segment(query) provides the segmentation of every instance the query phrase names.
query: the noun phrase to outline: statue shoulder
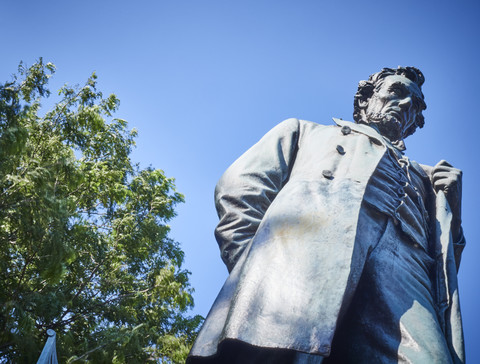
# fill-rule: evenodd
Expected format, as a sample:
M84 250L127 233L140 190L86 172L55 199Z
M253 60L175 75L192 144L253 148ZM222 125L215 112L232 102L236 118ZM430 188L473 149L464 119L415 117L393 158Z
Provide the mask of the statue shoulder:
M330 128L337 127L334 125L327 125L321 124L314 122L296 118L288 118L278 124L272 129L282 133L294 132L298 132L302 133L306 131L315 130L323 128Z
M300 119L296 118L290 118L283 121L276 126L272 129L266 134L273 134L277 138L291 138L295 139L295 144L300 145L304 142L303 141L307 135L318 135L328 131L328 130L332 131L339 126L335 125L325 125L310 121Z

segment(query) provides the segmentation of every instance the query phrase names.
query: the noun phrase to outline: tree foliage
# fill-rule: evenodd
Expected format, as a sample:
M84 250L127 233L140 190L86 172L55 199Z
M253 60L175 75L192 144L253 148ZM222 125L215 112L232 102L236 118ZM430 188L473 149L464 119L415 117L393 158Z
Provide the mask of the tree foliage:
M41 60L29 68L20 63L19 71L10 81L0 85L0 362L32 363L36 361L45 342L47 329L56 330L59 361L64 363L85 362L105 363L166 362L183 362L201 321L201 317L188 318L185 313L193 304L187 271L182 269L183 253L178 244L168 237L168 221L175 216L174 206L183 200L183 196L175 191L173 180L166 177L161 170L143 169L131 162L129 155L134 145L135 131L129 131L124 120L112 118L120 103L114 94L105 98L98 90L94 73L82 87L63 86L59 91L59 101L47 112L41 113L41 103L49 96L48 81L55 71L54 66Z

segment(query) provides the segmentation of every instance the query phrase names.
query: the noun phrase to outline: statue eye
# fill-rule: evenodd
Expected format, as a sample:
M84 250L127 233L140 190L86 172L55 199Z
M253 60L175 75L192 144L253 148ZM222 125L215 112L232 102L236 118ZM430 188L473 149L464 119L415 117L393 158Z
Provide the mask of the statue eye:
M404 95L405 94L405 90L397 86L394 86L390 88L389 92L393 95L400 96L400 97Z

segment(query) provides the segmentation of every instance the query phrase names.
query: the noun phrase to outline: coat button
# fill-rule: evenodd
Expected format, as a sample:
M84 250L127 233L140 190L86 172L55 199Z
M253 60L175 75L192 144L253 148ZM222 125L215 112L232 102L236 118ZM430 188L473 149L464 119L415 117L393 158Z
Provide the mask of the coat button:
M328 179L333 179L333 175L332 171L328 170L323 170L322 173L323 176Z
M344 149L341 145L337 145L336 148L337 152L342 155L346 154L345 153L345 150Z
M351 129L350 127L345 125L345 127L344 125L341 129L342 134L343 132L343 135L347 135L351 133Z

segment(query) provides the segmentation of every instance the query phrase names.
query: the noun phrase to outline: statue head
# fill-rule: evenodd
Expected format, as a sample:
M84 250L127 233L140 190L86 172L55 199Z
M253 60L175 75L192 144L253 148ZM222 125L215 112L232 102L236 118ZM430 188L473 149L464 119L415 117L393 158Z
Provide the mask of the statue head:
M421 87L425 80L421 71L414 67L398 67L398 69L384 68L379 72L371 75L367 81L360 81L357 92L354 98L354 120L358 123L364 123L373 126L384 136L393 141L399 141L414 133L417 127L423 128L424 118L422 112L426 107Z

